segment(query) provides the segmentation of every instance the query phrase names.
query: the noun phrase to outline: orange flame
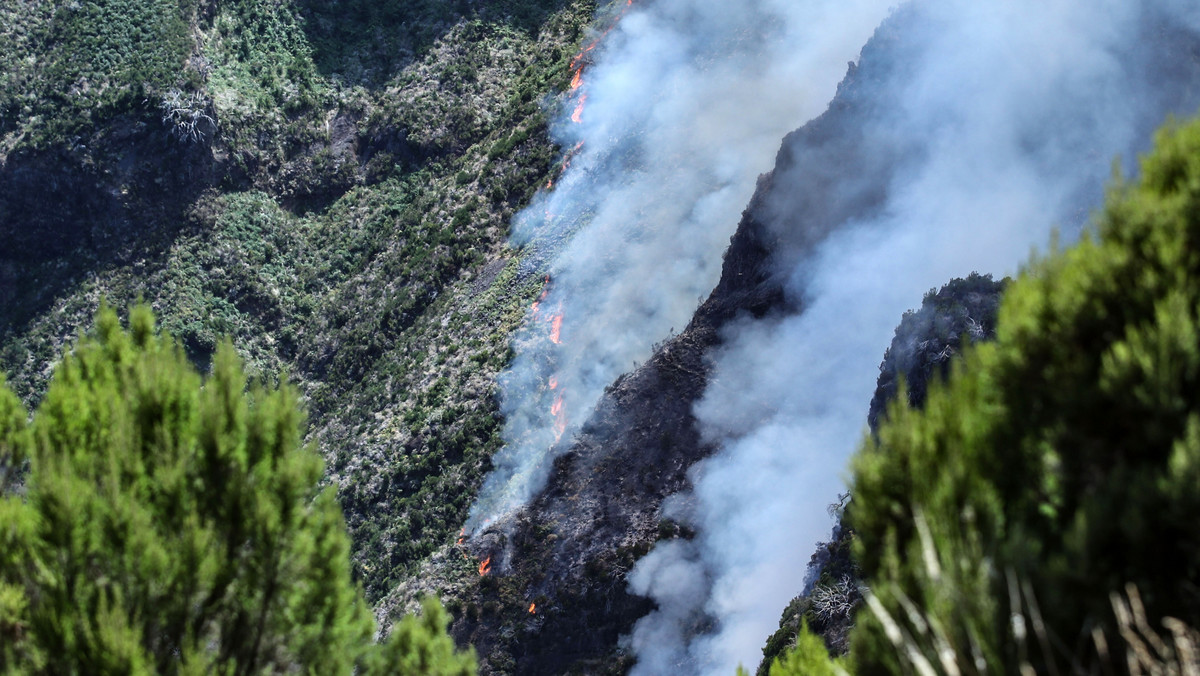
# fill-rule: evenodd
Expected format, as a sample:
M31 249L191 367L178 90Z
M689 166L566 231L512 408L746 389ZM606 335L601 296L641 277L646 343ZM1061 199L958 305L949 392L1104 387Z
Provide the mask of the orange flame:
M598 45L616 26L628 11L628 8L633 6L633 0L627 0L626 6L620 13L613 22L600 36L593 40L586 46L574 57L569 66L570 70L581 70L582 66L580 63L587 53L595 49Z
M565 412L562 392L559 392L551 408L551 412L555 419L553 428L556 436L555 443L559 442L566 430L567 424L567 417Z
M588 97L585 93L580 99L571 117L572 122L577 123L581 123L584 109Z
M478 570L480 576L486 576L490 572L491 568L491 559L490 554L485 560L480 563Z
M594 49L600 40L597 39L586 46L573 58L569 66L569 70L581 71L583 67L582 61L586 54Z
M544 287L540 295L533 303L531 307L535 318L538 313L541 302L545 300L549 292L549 288L548 285L550 280L549 275L546 275L544 283Z
M456 544L460 545L464 543L465 537L465 526L460 532L459 536L458 536Z
M563 317L560 311L560 313L554 316L552 320L552 325L550 338L553 343L557 344L561 344L561 329Z
M628 12L630 7L634 6L634 0L629 0L625 2L625 7L607 29L585 47L572 59L570 67L572 71L584 69L580 63L586 55L598 46L603 39L610 33L625 16L625 12Z
M572 60L569 66L570 70L574 71L570 87L571 92L577 91L583 83L582 74L587 64L583 62L587 54L595 49L619 23L633 5L633 0L627 0L627 4L608 28L600 35L585 46ZM585 93L580 99L570 119L575 123L580 123L587 97Z
M558 385L558 381L556 375L551 375L548 381L548 385L551 390L556 389Z
M536 613L536 605L535 603L531 603L529 607L528 611L531 615Z

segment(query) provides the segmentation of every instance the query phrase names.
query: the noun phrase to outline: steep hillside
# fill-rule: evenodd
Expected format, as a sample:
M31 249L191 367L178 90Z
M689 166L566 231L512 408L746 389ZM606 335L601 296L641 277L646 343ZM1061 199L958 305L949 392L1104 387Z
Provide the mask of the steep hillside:
M826 112L785 139L773 171L763 177L726 254L721 280L684 332L660 345L653 358L611 386L565 454L555 461L548 488L519 516L436 554L419 579L401 587L387 603L401 605L424 589L438 590L456 599L455 636L478 646L488 673L588 673L629 670L637 650L657 640L654 634L640 634L643 619L664 620L688 638L718 631L723 622L700 606L682 612L633 592L635 564L652 548L677 543L679 552L696 546L688 514L692 507L696 463L716 451L696 417L696 404L712 382L714 361L728 350L731 337L753 323L774 326L809 312L811 295L804 284L830 237L862 235L862 223L888 222L890 203L939 149L935 137L897 135L892 117L906 108L909 80L928 58L923 41L929 19L918 5L906 5L881 26L851 68ZM1142 85L1163 99L1132 123L1127 148L1143 145L1163 110L1188 109L1196 103L1196 35L1172 27L1149 8L1134 33L1158 36L1151 48L1129 56L1130 73L1145 71L1165 80ZM980 324L994 301L991 291L966 304L967 315L931 320L932 341L905 360L900 350L891 355L897 371L926 373L957 337L945 332ZM1070 178L1053 212L1066 227L1078 231L1099 188L1091 169ZM711 593L712 573L697 556L685 570L698 577L683 584L693 597ZM1093 141L1085 136L1069 157L1086 157ZM1045 171L1050 162L1031 149L1029 161ZM870 391L860 402L858 422L867 420ZM894 379L884 379L882 396L895 389ZM920 252L905 249L893 256L920 258ZM803 578L802 564L793 575L798 589ZM845 302L868 301L850 294ZM1130 75L1126 82L1150 82Z
M1080 29L1080 58L1054 35L1021 35L1061 56L1044 82L1003 30L1035 23L1008 13L995 31L987 11L957 17L963 3L911 2L894 11L864 47L825 112L783 139L773 170L762 176L724 256L719 282L706 298L656 298L631 312L634 322L657 305L697 309L686 329L656 346L653 356L610 384L596 408L550 432L549 485L526 506L468 536L467 515L503 440L497 382L514 357L513 336L549 283L549 261L639 174L630 170L663 128L621 136L580 171L618 178L580 203L559 231L546 198L542 229L555 241L510 246L510 227L538 190L550 191L580 149L556 148L549 134L601 33L634 2L579 0L281 0L84 0L63 4L0 0L0 315L0 369L28 405L42 397L54 362L104 299L120 307L143 297L202 369L227 335L257 376L295 380L310 411L308 439L323 453L350 527L356 573L384 625L431 591L446 600L456 640L478 647L484 673L619 673L693 667L692 639L717 634L730 620L710 605L721 576L754 576L708 557L698 488L707 464L762 425L777 432L763 442L794 466L807 462L824 470L805 484L780 471L775 490L819 497L838 482L841 442L877 420L902 373L919 399L924 378L944 367L961 333L990 332L992 282L972 277L949 294L950 315L917 313L905 321L922 338L892 346L872 402L869 381L848 426L790 426L785 418L846 412L843 379L868 353L871 370L899 312L931 284L978 269L1012 264L1057 223L1072 237L1084 227L1114 153L1135 153L1164 115L1200 106L1200 34L1180 17L1177 2L1117 2ZM635 572L651 551L680 553L690 606L679 607ZM786 501L787 518L758 526L777 542L800 542L792 528L821 520ZM620 259L624 239L647 235L633 228L618 233L576 258ZM777 566L793 585L770 594L785 600L803 585L803 558ZM957 60L958 41L979 38L993 48L986 58ZM753 494L766 469L726 478L727 488ZM686 166L696 143L691 134L671 148L671 166ZM803 609L793 605L772 645L787 642ZM639 278L618 301L659 293ZM724 58L720 41L690 56L705 62ZM706 403L737 423L728 430L703 415ZM697 145L721 144L723 131L715 121ZM607 265L575 286L610 284ZM613 358L594 392L630 362ZM602 344L614 329L605 324L580 345ZM649 199L630 208L651 221L659 215ZM705 212L707 195L685 203L683 212ZM753 43L761 34L747 28L731 41ZM553 401L550 380L537 381L538 395ZM1003 80L996 65L1022 57ZM912 288L916 269L937 279ZM721 166L705 177L723 190ZM719 381L726 398L709 399Z
M300 384L308 401L312 438L327 456L329 480L338 484L353 536L357 566L370 597L379 598L437 543L452 540L499 439L493 385L507 358L507 338L539 289L540 272L505 245L510 217L557 171L559 153L547 136L546 114L572 79L568 65L585 35L594 6L588 0L507 0L500 2L278 3L243 0L231 3L94 0L67 4L0 2L0 241L0 363L13 387L29 402L39 399L58 352L90 320L102 297L119 307L143 296L198 364L206 364L222 336L229 336L254 370L272 379L282 372Z
M964 343L993 340L996 333L996 319L1003 291L1010 280L994 281L989 275L972 274L966 278L952 280L940 289L930 290L919 308L905 313L879 367L879 375L867 416L868 427L874 434L903 385L909 407L916 409L922 407L931 386L947 376ZM809 562L804 593L794 598L783 612L779 629L767 640L757 674L766 676L774 659L787 647L794 644L802 624L824 639L827 649L834 654L845 654L849 648L848 639L856 611L862 600L860 574L851 555L854 532L843 524L844 509L853 496L845 492L830 510L838 517L829 540L820 544Z
M867 57L894 49L894 24L882 29L864 52L862 65L851 70L827 112L784 140L774 171L763 176L724 257L721 280L685 330L659 347L651 360L613 384L565 455L555 462L549 486L514 523L502 523L444 554L443 565L429 568L420 583L400 588L411 600L419 589L437 589L459 599L454 606L462 611L451 629L459 640L477 645L487 673L624 673L633 657L620 641L655 605L629 591L628 571L659 540L688 537L687 527L661 517L663 500L689 487L688 469L715 449L702 442L692 409L709 381L712 351L721 343L722 329L736 319L798 311L801 303L785 294L779 259L801 257L846 219L868 215L883 197L889 172L897 165L880 160L839 193L825 188L841 181L840 168L889 151L886 145L864 143L858 130L874 106L887 104L869 96L895 57ZM466 553L472 562L490 560L487 576L455 564ZM779 232L776 213L783 201L791 202L788 229Z

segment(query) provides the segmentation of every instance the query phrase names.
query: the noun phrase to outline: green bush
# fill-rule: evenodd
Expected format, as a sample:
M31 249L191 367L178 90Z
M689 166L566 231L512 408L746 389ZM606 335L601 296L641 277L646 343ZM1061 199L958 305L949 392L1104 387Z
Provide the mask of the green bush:
M876 440L868 440L854 461L853 495L847 516L858 537L858 558L873 593L854 633L851 653L860 674L907 673L923 663L938 672L1013 673L1024 667L1091 673L1100 668L1125 671L1124 660L1096 642L1103 635L1114 648L1120 641L1111 597L1131 584L1140 591L1151 623L1171 615L1196 627L1200 616L1200 390L1200 121L1161 131L1136 183L1116 182L1092 236L1033 262L1005 294L995 342L970 349L945 386L933 388L922 412L913 410L899 396Z
M322 467L317 455L299 443L303 419L296 394L290 387L249 386L229 343L218 350L210 377L202 381L174 340L156 334L150 310L140 306L131 312L129 332L123 331L113 310L100 310L95 335L84 339L59 364L50 387L28 427L17 399L0 388L0 468L30 458L24 497L0 498L0 674L280 673L473 674L473 656L456 652L445 631L445 614L434 601L427 602L423 620L404 620L385 646L374 645L372 616L350 574L348 537L332 490L318 488Z
M831 659L826 649L823 639L809 631L807 624L803 624L797 636L795 645L786 653L772 662L770 668L770 676L845 676L846 672L840 660Z

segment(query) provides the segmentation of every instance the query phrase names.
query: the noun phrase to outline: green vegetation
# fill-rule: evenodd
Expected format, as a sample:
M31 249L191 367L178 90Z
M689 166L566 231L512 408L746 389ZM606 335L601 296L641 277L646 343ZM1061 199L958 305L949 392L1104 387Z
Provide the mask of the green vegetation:
M839 660L830 660L827 655L823 639L809 631L807 624L802 624L796 637L794 647L782 656L770 663L769 676L844 676L847 672Z
M1169 662L1176 647L1145 637L1170 616L1194 626L1200 621L1200 596L1195 585L1200 546L1194 518L1200 511L1200 166L1200 122L1163 129L1136 182L1116 182L1092 237L1034 261L1005 294L994 342L971 347L944 387L932 387L923 410L913 410L902 395L893 405L875 440L868 440L854 462L853 499L846 514L856 536L856 554L870 592L851 639L854 673L1014 673L1025 668L1063 673L1133 670L1125 657L1153 645ZM1177 622L1167 625L1187 647L1188 630Z
M185 80L184 65L193 47L188 24L196 19L196 2L173 0L83 0L66 3L28 3L6 0L0 4L0 135L24 127L33 145L46 146L80 133L100 119L139 106L141 101Z
M48 391L29 424L19 402L6 388L0 389L0 469L30 463L22 495L0 498L0 671L13 674L252 673L287 671L322 674L474 674L474 656L457 652L445 631L447 619L436 601L427 601L423 619L405 618L382 647L373 642L374 622L350 574L349 541L332 491L318 488L322 464L317 454L301 445L302 416L294 389L248 384L231 346L218 347L211 375L203 382L175 341L156 332L150 310L140 305L131 312L129 332L121 329L115 311L101 309L94 336L83 338L58 366Z
M558 166L559 151L549 140L544 102L569 82L568 62L578 49L595 4L588 0L507 0L493 3L391 2L310 3L305 0L238 0L226 3L84 0L61 7L0 0L0 238L12 245L0 253L0 283L12 282L15 293L0 299L0 368L26 407L44 397L51 365L76 333L88 326L103 296L121 305L144 297L201 371L211 368L223 337L230 337L251 374L290 373L313 419L306 438L319 448L351 531L353 565L372 604L395 592L385 612L413 609L419 595L395 591L431 554L452 543L501 438L494 380L509 358L507 339L540 289L541 275L506 247L508 222ZM73 57L91 52L114 55L95 61ZM110 17L103 26L88 25L84 17ZM196 135L183 128L188 120L202 120Z

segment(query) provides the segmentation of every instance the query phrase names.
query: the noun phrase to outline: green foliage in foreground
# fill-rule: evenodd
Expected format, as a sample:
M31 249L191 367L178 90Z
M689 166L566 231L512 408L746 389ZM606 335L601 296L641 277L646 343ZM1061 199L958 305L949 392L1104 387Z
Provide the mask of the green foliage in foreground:
M1123 672L1112 598L1130 583L1139 589L1155 631L1167 615L1196 626L1200 619L1200 367L1200 122L1161 131L1136 183L1117 182L1098 221L1095 236L1036 261L1007 292L999 315L997 341L972 349L944 387L933 389L923 411L911 410L900 397L875 441L868 440L856 459L849 518L858 538L858 557L872 592L853 636L851 652L858 673L1014 673L1025 667L1096 673L1104 662Z
M101 309L94 337L85 337L62 361L30 425L13 394L0 387L0 470L30 458L23 496L0 498L0 673L89 674L179 673L474 674L474 656L456 652L445 630L447 617L435 601L427 602L423 619L405 619L384 646L374 644L372 616L351 578L346 530L332 491L317 489L322 467L317 455L299 443L303 419L294 390L247 384L242 368L228 343L218 350L211 375L203 382L175 342L156 333L150 311L142 306L131 312L129 332L121 329L115 311Z
M786 653L773 661L770 667L770 676L845 676L846 672L839 660L833 660L829 658L823 639L809 630L807 624L803 624L797 636L795 646Z

